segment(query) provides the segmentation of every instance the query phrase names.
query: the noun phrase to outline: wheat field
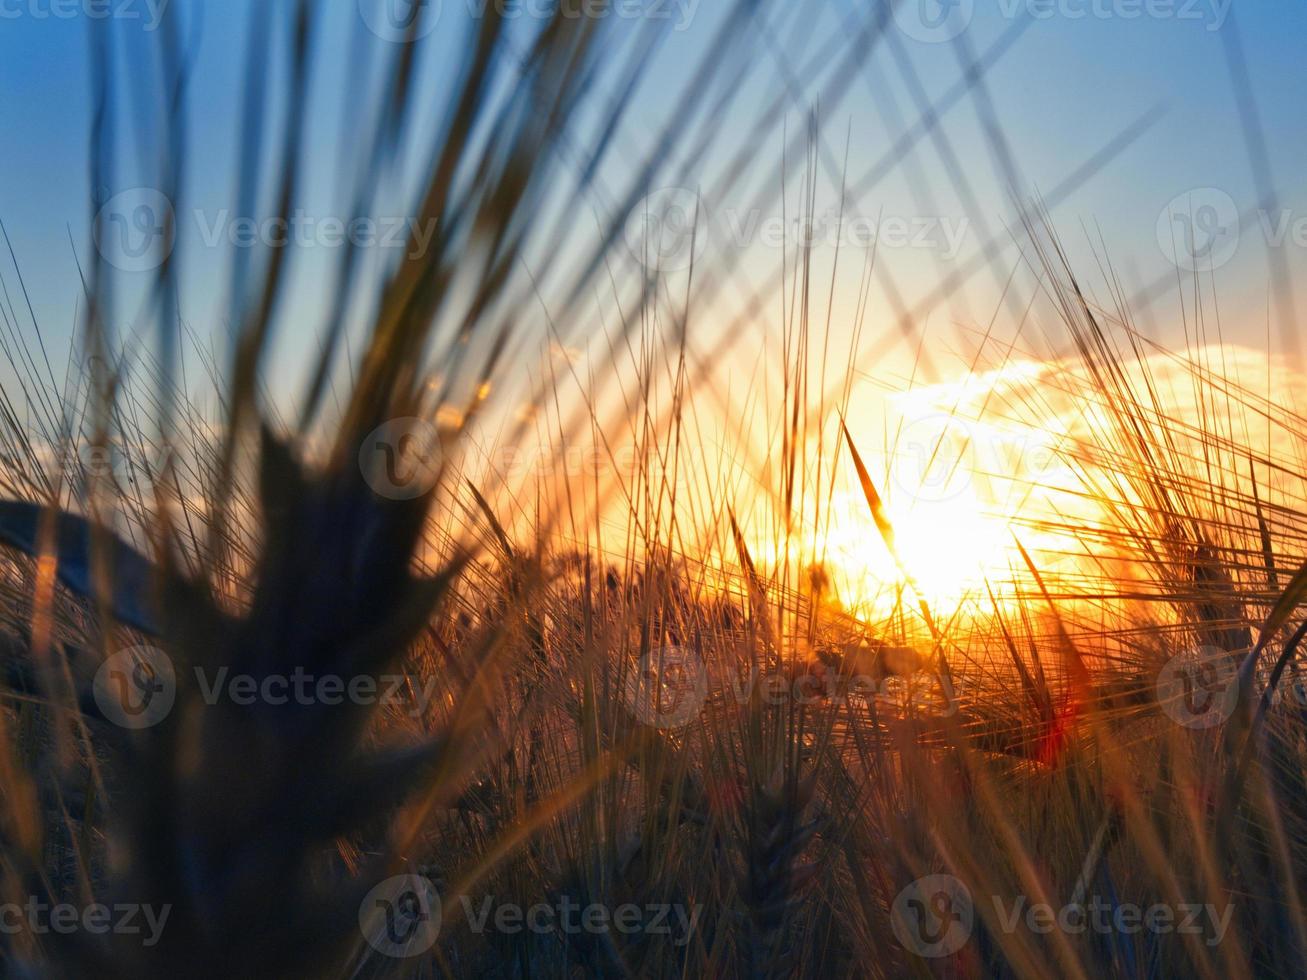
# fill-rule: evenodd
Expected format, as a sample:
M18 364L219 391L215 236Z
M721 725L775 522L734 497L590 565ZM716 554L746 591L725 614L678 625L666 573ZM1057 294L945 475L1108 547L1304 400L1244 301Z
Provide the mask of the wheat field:
M1112 243L1059 218L1061 188L1012 178L1006 228L920 219L858 239L879 175L911 171L923 146L951 159L949 108L973 103L996 161L1020 121L990 100L989 72L1027 29L1016 21L987 49L950 33L961 63L907 111L898 141L874 146L869 179L848 162L871 143L843 102L904 50L903 3L836 4L828 37L812 6L729 0L678 33L697 7L592 3L454 5L286 2L244 10L238 43L213 27L238 82L231 118L206 116L187 89L204 81L196 7L151 6L155 26L89 22L86 159L94 195L58 285L77 307L66 350L28 297L40 259L10 242L4 270L0 444L0 958L6 975L149 977L1182 977L1301 976L1307 951L1307 688L1298 653L1307 627L1307 425L1296 358L1225 331L1234 318L1209 250L1162 278L1179 302L1173 343L1143 320L1151 302L1115 263ZM922 305L895 292L906 243L935 234L952 272L911 272L936 303L981 280L995 289L989 308L942 337ZM779 215L770 273L720 237L747 225L719 202L734 196ZM1130 118L1073 179L1124 180L1107 168L1151 123ZM1292 306L1288 267L1273 264L1252 323ZM200 197L216 132L223 152L221 209ZM332 222L303 217L334 182ZM194 325L211 305L222 325L209 334ZM942 180L968 190L966 166Z

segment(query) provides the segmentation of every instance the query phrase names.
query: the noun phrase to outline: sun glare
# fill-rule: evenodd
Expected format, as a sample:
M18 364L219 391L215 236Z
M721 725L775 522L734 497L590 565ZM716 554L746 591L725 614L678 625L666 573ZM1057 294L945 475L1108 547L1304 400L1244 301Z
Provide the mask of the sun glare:
M845 602L852 607L866 607L883 613L894 605L900 586L908 585L920 590L920 597L941 608L955 607L974 595L984 595L986 582L1008 576L1016 549L1008 520L986 511L974 497L963 497L926 506L898 509L886 507L894 532L896 558L882 538L864 500L849 495L838 501L827 533L820 540Z
M927 511L916 510L897 517L891 513L891 519L896 521L896 538L904 566L927 598L937 603L960 601L976 590L983 589L985 582L1009 571L1013 539L1005 519L982 512L974 500L958 500L931 508Z
M893 529L893 553L878 529L865 498L852 474L833 498L831 510L817 538L846 604L880 614L893 607L905 586L936 607L953 610L974 598L987 602L990 585L996 594L1023 564L1016 539L1030 549L1053 542L1030 526L1049 513L1051 495L1078 482L1059 457L1058 439L1067 432L1067 419L1049 418L1041 427L985 413L983 406L1015 387L1036 383L1047 365L1022 361L995 371L970 373L960 379L887 396L876 409L885 413L888 446L860 445ZM861 431L876 431L875 425L864 425Z

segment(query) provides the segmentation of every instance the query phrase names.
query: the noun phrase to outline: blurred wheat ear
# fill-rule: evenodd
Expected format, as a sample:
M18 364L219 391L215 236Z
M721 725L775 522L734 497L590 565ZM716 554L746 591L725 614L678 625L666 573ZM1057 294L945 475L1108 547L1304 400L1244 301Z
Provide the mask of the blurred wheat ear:
M104 480L92 485L84 516L65 511L57 492L39 502L0 505L0 539L56 571L59 582L104 615L97 654L112 653L112 619L144 636L172 662L176 703L157 725L125 735L92 718L92 760L107 746L108 847L84 882L99 901L147 903L172 910L159 943L147 948L134 936L48 937L39 955L57 970L106 976L268 976L348 974L370 957L358 928L359 901L378 881L415 863L425 814L462 793L469 772L492 742L483 725L501 632L491 631L480 650L484 672L444 692L461 708L443 732L397 748L378 747L368 705L205 703L198 676L377 675L398 665L461 573L472 549L451 536L438 558L426 547L429 518L454 475L443 459L431 490L403 501L377 495L359 470L358 451L366 434L393 418L433 419L445 404L458 406L461 433L485 397L519 326L524 297L513 274L529 241L553 234L544 205L559 152L600 62L602 18L555 15L513 34L494 3L466 25L435 140L423 150L431 167L409 210L416 227L440 229L427 246L407 248L372 295L355 245L344 248L334 279L326 328L293 431L276 422L287 406L263 400L261 376L280 327L294 249L237 250L228 290L235 335L218 438L197 470L170 464L137 516L149 556L120 541L111 528L123 501ZM306 119L325 18L320 7L300 0L291 8L251 5L236 197L244 215L268 201L283 220L292 212L312 154ZM378 42L356 17L350 44L360 75L381 78L380 89L344 107L344 122L362 135L345 202L353 214L371 214L416 130L424 6L401 43ZM164 96L155 134L156 186L183 214L188 143L186 25L170 8L150 49L150 85ZM181 239L158 265L144 306L156 332L154 427L163 442L183 449L186 404L177 379L180 268L187 259ZM113 184L125 121L143 106L114 80L141 54L106 25L91 44L99 92L92 136L94 186ZM114 353L119 277L95 251L89 253L84 348L94 357L89 422L99 443L121 422L104 355ZM371 319L346 397L334 422L323 411L340 371L348 314L361 297ZM576 193L586 190L631 95L605 101ZM738 2L698 77L705 83L739 46L740 28L760 4ZM618 237L614 229L571 269L566 296L581 297ZM666 161L654 158L620 191L615 229ZM264 118L272 95L284 96L283 119ZM648 62L645 57L625 75L631 89ZM660 144L664 157L681 136L672 128ZM39 868L18 871L38 883Z

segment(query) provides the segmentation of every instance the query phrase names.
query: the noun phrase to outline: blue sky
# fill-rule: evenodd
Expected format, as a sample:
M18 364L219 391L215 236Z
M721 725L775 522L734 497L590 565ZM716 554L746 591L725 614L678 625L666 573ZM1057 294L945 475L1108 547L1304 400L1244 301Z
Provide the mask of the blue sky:
M974 50L983 51L1024 17L1032 23L986 78L989 97L1026 193L1049 193L1135 119L1156 105L1164 112L1140 139L1052 210L1054 224L1088 277L1097 272L1085 231L1101 239L1126 282L1148 282L1174 271L1157 229L1168 204L1199 188L1196 211L1227 196L1241 213L1257 209L1257 196L1223 43L1236 17L1280 203L1288 214L1264 219L1286 235L1282 253L1293 275L1303 270L1307 236L1307 190L1302 170L1307 132L1301 121L1301 45L1307 37L1307 6L1198 0L960 0L941 10L936 0L903 0L892 45L882 44L839 104L819 103L826 62L797 78L781 112L759 122L759 114L784 87L785 64L797 71L869 7L860 0L807 0L775 8L765 43L717 129L714 151L682 182L706 191L749 134L761 131L756 157L779 162L783 131L798 133L815 105L830 156L842 160L847 137L850 184L883 155L918 116L917 103L945 94L959 77L958 47L935 35L961 32ZM112 24L134 52L123 73L142 72L140 35L156 9L142 0L33 0L0 0L0 134L0 212L39 321L54 351L66 351L74 330L79 286L68 232L80 252L90 248L88 154L92 88L88 56L92 12L108 8L120 16ZM943 117L939 138L924 139L855 204L862 216L901 219L905 236L927 244L886 249L887 267L905 298L927 296L949 268L979 246L982 225L999 234L1016 219L1007 182L991 152L975 100L965 97ZM182 315L201 337L223 336L228 318L222 301L227 255L196 245L208 229L230 219L249 0L174 0L196 48L190 87L189 199L182 211L184 266ZM313 162L301 204L318 217L341 213L337 180L358 136L339 131L339 102L368 88L348 38L364 20L354 0L330 3L317 47L318 70L308 113ZM625 120L603 181L614 188L643 156L693 67L707 51L726 5L722 0L627 0L667 14L672 28ZM1215 271L1226 338L1263 346L1269 276L1260 218L1241 227L1236 246ZM730 230L765 227L780 206L750 219L742 187L709 204L716 227L709 249L745 248L741 266L750 282L763 283L779 259L764 243L731 244ZM422 72L434 126L441 88L471 0L445 0ZM294 357L311 348L323 268L310 258L298 268L296 316L282 334L283 355ZM996 284L982 274L940 308L944 323L985 322L997 301ZM129 152L112 187L98 189L102 199L149 181L147 166ZM1178 307L1171 296L1151 311L1161 340L1178 343ZM824 173L818 181L818 212L838 206L835 183ZM625 23L612 36L620 64L632 37ZM770 170L761 168L744 185L766 188ZM6 254L0 272L12 291L17 281ZM865 328L872 333L895 329L884 319ZM796 204L799 184L790 181L788 207ZM949 229L958 229L959 248L950 248Z

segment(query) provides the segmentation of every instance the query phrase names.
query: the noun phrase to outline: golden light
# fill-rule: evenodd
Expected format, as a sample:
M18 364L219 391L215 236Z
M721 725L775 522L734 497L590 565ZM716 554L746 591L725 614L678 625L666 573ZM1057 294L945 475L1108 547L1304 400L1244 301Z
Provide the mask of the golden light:
M1018 535L1028 549L1054 543L1048 535L1031 528L1038 516L1051 514L1050 501L1060 487L1074 485L1074 478L1058 455L1058 425L1033 426L985 413L982 407L997 389L1036 382L1043 365L1020 363L998 371L971 374L951 382L891 395L880 404L888 445L860 447L893 529L894 552L880 534L867 502L852 476L832 500L832 507L816 537L846 606L883 614L897 602L900 591L906 586L939 610L955 609L973 599L989 603L989 585L997 593L1023 563L1017 544Z
M910 509L886 508L894 528L897 561L880 535L864 500L845 494L836 503L829 531L819 539L845 604L885 613L894 603L899 587L912 583L932 606L944 608L957 606L973 596L985 596L986 582L1008 577L1016 551L1008 521L984 510L973 496Z

